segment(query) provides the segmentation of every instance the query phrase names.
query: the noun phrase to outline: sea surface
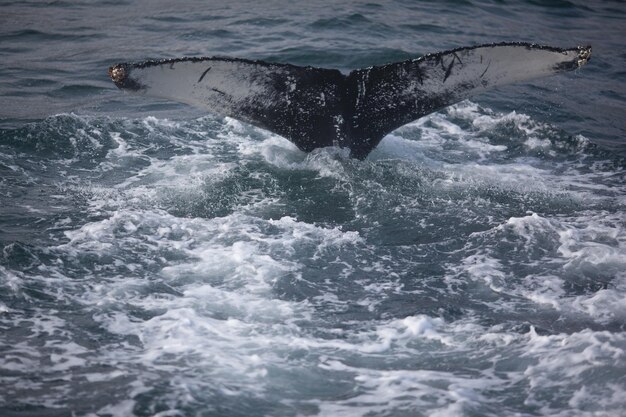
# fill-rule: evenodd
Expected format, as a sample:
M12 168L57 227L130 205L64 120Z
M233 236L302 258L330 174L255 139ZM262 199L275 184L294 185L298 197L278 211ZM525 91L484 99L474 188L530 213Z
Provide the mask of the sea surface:
M622 416L626 407L626 6L623 1L286 1L1 1L0 9L0 416ZM490 91L411 123L388 135L366 161L351 160L344 149L324 148L306 155L281 136L180 104L122 94L108 79L107 68L114 63L163 58L222 55L348 70L402 60L445 49L501 41L526 41L562 47L591 44L594 52L589 64L576 72Z

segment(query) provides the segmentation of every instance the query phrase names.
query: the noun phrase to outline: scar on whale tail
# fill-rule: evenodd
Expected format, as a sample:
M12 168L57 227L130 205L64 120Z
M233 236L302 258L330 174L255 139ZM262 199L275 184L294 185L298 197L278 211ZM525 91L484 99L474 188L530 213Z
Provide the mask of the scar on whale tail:
M109 74L118 88L134 93L173 100L246 122L285 137L302 150L308 152L320 147L333 146L348 147L352 157L363 159L375 148L385 135L407 123L491 88L577 69L587 63L591 55L591 46L563 49L524 43L502 43L460 48L401 62L355 70L346 75L335 69L326 69L221 57L172 59L130 64L118 64L109 68Z

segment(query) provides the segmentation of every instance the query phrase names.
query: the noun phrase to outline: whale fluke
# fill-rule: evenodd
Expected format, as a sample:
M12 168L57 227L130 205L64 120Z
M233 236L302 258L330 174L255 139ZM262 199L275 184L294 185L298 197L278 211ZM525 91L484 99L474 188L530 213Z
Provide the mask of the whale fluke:
M187 58L117 64L109 68L109 74L118 88L134 93L174 100L252 124L287 138L302 150L308 152L320 147L337 146L349 148L351 156L363 159L375 148L385 135L405 124L490 88L573 70L587 63L591 55L591 46L566 49L523 43L501 43L460 48L401 62L355 70L346 75L335 69L325 69L223 57Z

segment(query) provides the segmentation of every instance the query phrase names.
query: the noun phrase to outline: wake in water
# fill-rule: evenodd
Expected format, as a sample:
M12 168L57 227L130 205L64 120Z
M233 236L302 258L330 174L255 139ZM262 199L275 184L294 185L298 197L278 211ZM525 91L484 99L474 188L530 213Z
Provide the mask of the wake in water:
M341 148L324 148L307 155L282 138L229 119L210 117L184 121L58 115L22 128L0 131L0 194L7 203L0 214L0 321L3 353L0 357L0 401L6 409L50 415L73 412L82 415L366 415L618 415L625 405L626 234L624 163L577 137L518 113L499 114L467 101L406 126L386 137L366 161L351 160Z

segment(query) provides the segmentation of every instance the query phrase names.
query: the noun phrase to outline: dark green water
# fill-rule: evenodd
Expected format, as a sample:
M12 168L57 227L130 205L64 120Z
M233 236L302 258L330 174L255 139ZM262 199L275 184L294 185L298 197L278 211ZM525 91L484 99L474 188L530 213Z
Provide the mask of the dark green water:
M5 416L358 416L619 416L626 407L626 137L626 53L623 47L626 7L623 2L504 2L500 1L295 3L283 1L257 2L11 2L0 2L0 265L0 415ZM223 55L346 69L395 61L454 47L499 41L528 41L565 47L592 43L595 52L588 66L571 74L489 92L417 121L389 135L364 162L347 158L345 150L328 148L305 155L286 140L237 121L204 114L186 106L121 94L109 81L105 70L114 62L185 56Z

